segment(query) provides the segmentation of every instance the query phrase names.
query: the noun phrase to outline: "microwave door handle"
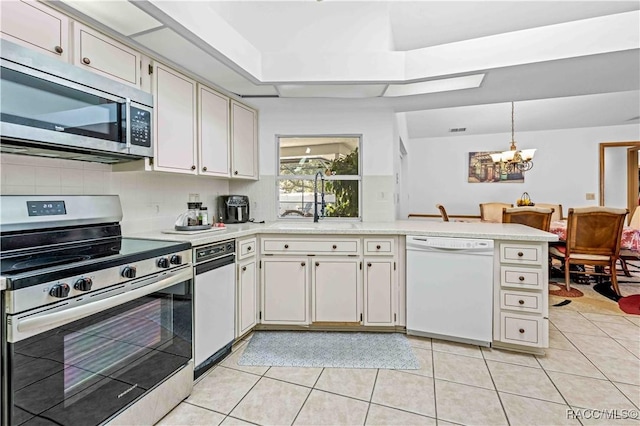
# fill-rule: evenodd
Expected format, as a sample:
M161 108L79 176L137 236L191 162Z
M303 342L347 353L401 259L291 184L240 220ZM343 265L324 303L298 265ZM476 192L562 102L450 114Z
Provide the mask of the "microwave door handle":
M131 99L126 97L125 102L125 112L126 118L125 116L126 133L125 137L126 141L126 148L128 153L132 152L131 151Z

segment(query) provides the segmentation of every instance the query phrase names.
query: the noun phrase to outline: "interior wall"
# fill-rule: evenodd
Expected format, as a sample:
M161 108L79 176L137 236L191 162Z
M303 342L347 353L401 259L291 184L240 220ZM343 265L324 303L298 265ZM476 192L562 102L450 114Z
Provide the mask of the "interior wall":
M479 215L479 202L500 202L515 203L526 190L534 202L561 203L565 214L569 207L598 205L599 170L599 142L638 140L640 129L638 125L618 126L553 130L515 133L519 149L537 148L533 169L525 173L525 183L468 183L468 153L475 151L500 151L508 149L511 135L507 133L416 139L410 140L411 154L409 158L409 209L411 213L438 214L435 203L444 204L450 214ZM610 168L626 169L626 160L613 163ZM594 200L586 200L586 193L594 193ZM622 206L626 205L624 198Z
M259 111L260 182L247 182L233 181L229 184L231 192L249 195L256 220L276 220L276 170L278 159L276 140L278 136L329 135L362 135L362 213L364 221L390 221L395 219L394 188L394 112L387 108L372 107L363 102L355 100L315 99L252 99L252 103Z
M119 195L123 210L122 230L125 235L172 228L178 215L187 209L190 194L198 194L200 201L212 211L215 205L214 201L218 195L227 194L229 189L227 180L158 172L112 172L110 165L78 161L5 154L1 154L0 158L2 173L0 181L0 194L5 195L99 195L110 194Z

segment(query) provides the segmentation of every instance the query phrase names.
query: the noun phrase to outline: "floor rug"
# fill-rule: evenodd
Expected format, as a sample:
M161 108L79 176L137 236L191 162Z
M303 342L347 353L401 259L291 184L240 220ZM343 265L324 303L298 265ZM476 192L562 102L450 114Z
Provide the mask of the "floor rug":
M640 294L636 294L624 297L623 297L618 300L618 304L621 310L629 314L640 315Z
M325 332L305 331L260 331L255 333L238 361L238 365L267 366L324 367L345 368L420 369L419 362L416 358L407 339L403 334L395 333Z
M610 282L604 282L600 283L594 284L593 288L596 292L613 301L618 302L621 297L615 293Z
M574 287L571 287L569 291L566 290L564 283L550 282L549 283L549 294L556 296L567 298L565 297L581 297L584 295L581 291Z

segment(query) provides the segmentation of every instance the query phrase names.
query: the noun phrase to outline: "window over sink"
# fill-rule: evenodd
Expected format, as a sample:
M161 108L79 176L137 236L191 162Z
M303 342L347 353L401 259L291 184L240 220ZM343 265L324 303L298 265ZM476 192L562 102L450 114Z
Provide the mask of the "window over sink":
M316 203L319 215L323 207L322 198L324 186L324 216L328 218L360 218L361 176L361 135L338 135L336 136L278 136L278 174L277 178L278 194L278 218L295 219L308 218L312 221L314 214L314 203ZM314 187L317 183L317 201L314 195Z

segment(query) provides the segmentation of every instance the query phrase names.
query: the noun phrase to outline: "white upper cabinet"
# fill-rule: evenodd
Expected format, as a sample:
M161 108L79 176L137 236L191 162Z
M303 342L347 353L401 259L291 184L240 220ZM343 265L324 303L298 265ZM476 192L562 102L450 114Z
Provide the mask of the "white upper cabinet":
M199 155L198 168L198 173L202 175L229 177L230 173L229 98L218 93L202 85L198 85L198 151Z
M153 90L155 102L154 112L155 128L154 147L155 153L154 170L196 174L197 157L196 152L196 82L169 68L156 63L153 70Z
M74 65L85 68L102 75L133 86L140 88L140 54L126 46L100 33L74 21L74 56L73 61Z
M2 37L14 42L36 50L47 55L68 61L69 55L69 19L64 15L40 3L33 1L0 1L0 30Z
M231 177L235 178L250 179L258 179L258 160L257 127L257 112L249 107L232 100L231 103L231 126L232 130L231 134L232 142L232 170Z

